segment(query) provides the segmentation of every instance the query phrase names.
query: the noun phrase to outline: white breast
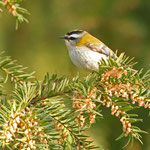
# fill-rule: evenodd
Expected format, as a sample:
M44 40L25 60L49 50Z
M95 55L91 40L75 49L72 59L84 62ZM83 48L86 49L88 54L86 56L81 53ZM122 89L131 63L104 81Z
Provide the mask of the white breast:
M99 68L98 61L99 63L102 58L105 60L107 59L107 56L103 54L97 53L99 52L95 52L86 47L82 46L84 47L73 47L75 48L71 47L72 48L68 47L69 54L72 61L77 67L82 68L88 70L98 70Z

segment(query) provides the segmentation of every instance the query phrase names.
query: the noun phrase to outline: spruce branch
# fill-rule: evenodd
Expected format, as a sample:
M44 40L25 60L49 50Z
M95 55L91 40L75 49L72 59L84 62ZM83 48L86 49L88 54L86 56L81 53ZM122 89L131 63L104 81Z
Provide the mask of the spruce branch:
M118 139L122 138L123 136L127 136L129 137L129 141L133 141L135 139L139 140L142 144L140 132L141 133L146 133L146 132L133 125L131 125L138 121L142 121L142 119L139 119L137 115L135 114L130 114L129 112L134 109L140 108L141 107L150 108L148 96L147 95L149 83L145 77L141 75L141 71L137 71L133 69L134 64L131 59L130 61L124 54L121 54L119 58L116 60L109 58L107 62L103 60L104 61L101 61L99 72L95 72L100 75L98 81L99 79L100 88L102 96L102 104L107 107L112 109L111 110L111 114L117 116L115 117L119 117L121 122L123 126L123 133ZM137 102L139 106L134 106L135 102Z
M36 108L38 112L36 113L42 115L41 117L46 116L45 119L48 120L53 120L53 121L50 126L57 129L55 134L48 133L52 138L54 140L61 145L62 149L70 148L70 149L74 147L76 150L77 146L80 149L88 148L91 149L96 147L90 144L92 143L88 141L85 141L86 139L84 135L82 135L82 132L86 129L83 129L83 128L79 130L78 126L76 126L75 119L76 118L73 111L68 107L68 109L64 103L67 99L67 101L71 101L70 97L66 95L70 95L72 94L72 90L70 86L69 81L68 79L63 77L59 78L58 79L56 75L52 75L52 77L51 77L47 74L44 79L44 80L41 85L41 86L37 88L40 89L39 94L37 94L37 97L33 100L35 101L36 99ZM70 83L73 84L74 81Z
M68 149L66 148L73 149L83 149L87 148L91 149L96 147L92 146L91 147L91 142L87 141L86 140L86 139L82 132L85 130L83 129L78 130L78 128L75 123L75 117L70 109L66 108L63 102L61 97L56 97L58 98L53 98L44 100L36 106L36 108L38 112L37 114L41 115L41 116L46 123L49 120L51 120L50 124L46 124L47 130L51 130L47 128L50 127L55 129L55 135L53 132L49 134L53 140L60 144L62 149ZM46 116L44 119L43 116Z
M149 101L150 94L149 90L150 76L149 71L142 76L142 70L138 71L133 69L134 63L123 54L122 54L115 60L109 57L107 61L102 60L100 63L100 69L82 79L77 76L71 80L65 77L57 77L57 74L49 76L48 72L44 78L43 82L37 81L37 82L30 80L32 78L32 73L26 73L24 67L17 65L15 61L11 60L10 57L1 55L0 58L0 69L8 76L1 78L0 87L4 86L7 80L10 79L10 81L15 83L14 86L13 91L9 99L5 98L4 102L4 95L0 94L2 98L0 110L0 148L3 149L47 149L54 149L58 150L65 149L79 149L83 150L96 149L97 147L93 145L91 141L88 140L88 136L84 135L84 131L94 123L96 119L102 118L101 106L104 106L110 108L111 114L117 117L122 124L123 132L117 139L118 140L124 137L128 137L128 144L136 139L142 143L141 138L142 138L141 133L147 133L135 125L136 122L142 121L137 114L134 114L130 111L141 107L150 108L150 99ZM1 89L0 92L3 93Z
M17 66L16 61L12 60L9 56L3 56L3 53L1 53L0 56L0 68L6 75L5 81L6 83L9 78L10 80L10 81L15 83L18 82L16 83L20 82L18 83L23 84L23 81L33 78L33 76L32 76L34 73L35 72L27 73L24 71L28 68L21 66L23 65L18 65Z
M54 74L50 77L49 73L47 73L44 78L43 82L41 83L37 81L37 88L38 92L35 97L32 101L32 103L37 103L35 102L40 101L44 99L55 97L62 95L64 95L71 92L70 84L69 83L69 79L64 77L59 78L58 79L56 74Z

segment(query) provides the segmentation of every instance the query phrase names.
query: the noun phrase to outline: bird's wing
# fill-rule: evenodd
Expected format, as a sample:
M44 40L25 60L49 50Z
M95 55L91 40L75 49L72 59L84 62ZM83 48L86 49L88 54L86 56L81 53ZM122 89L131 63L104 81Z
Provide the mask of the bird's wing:
M114 52L103 43L99 43L101 44L87 44L86 46L89 48L93 51L103 54L107 56L109 56L113 57L114 56Z

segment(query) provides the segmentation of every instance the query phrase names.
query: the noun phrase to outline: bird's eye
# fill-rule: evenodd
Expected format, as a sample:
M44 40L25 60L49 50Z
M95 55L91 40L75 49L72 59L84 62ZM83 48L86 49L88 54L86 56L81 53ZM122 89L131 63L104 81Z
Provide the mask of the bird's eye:
M70 37L69 40L75 40L77 38L73 37Z

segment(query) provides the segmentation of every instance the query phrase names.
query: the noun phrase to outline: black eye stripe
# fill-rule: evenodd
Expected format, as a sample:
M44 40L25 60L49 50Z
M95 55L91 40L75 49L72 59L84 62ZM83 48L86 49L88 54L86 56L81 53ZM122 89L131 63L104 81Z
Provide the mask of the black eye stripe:
M70 37L69 40L74 40L78 38L72 37Z

